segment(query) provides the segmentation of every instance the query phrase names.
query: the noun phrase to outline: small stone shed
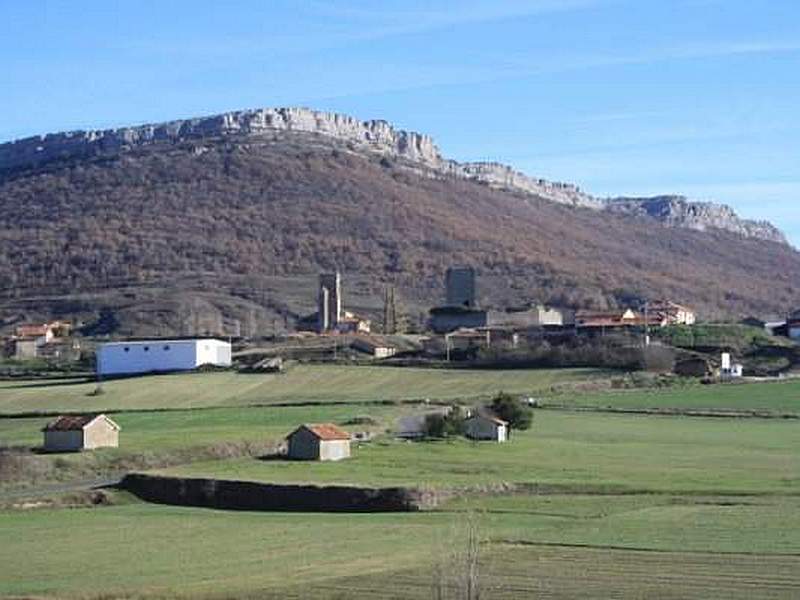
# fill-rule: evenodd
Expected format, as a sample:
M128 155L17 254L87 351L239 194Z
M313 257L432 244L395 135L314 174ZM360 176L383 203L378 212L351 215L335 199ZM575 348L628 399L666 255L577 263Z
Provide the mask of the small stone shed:
M471 416L464 421L464 428L465 436L470 439L484 441L506 442L508 438L508 423L505 421L494 416L479 413Z
M88 450L105 447L118 447L120 426L104 414L98 415L74 415L60 416L51 422L42 429L44 436L44 450L58 452Z
M292 459L327 461L335 461L350 457L350 443L351 437L348 432L331 423L323 424L303 424L287 436L288 446L287 456Z

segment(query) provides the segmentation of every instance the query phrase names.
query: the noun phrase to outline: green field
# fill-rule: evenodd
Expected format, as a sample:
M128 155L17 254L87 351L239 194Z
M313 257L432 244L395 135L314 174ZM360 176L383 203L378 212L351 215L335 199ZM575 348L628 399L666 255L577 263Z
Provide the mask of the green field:
M431 598L437 567L454 578L465 568L452 551L464 546L466 505L432 513L339 515L247 513L135 504L108 508L0 513L0 545L4 577L0 578L0 594L90 598L101 589L105 598L123 596L251 598L279 597L366 598ZM629 598L793 598L800 587L800 503L796 500L691 499L668 496L623 497L549 496L482 500L471 520L480 539L480 582L486 598L542 597L549 598L602 597Z
M547 403L615 408L659 408L728 410L754 410L800 414L800 378L785 381L716 385L689 385L671 389L637 389L584 394L566 393L547 399Z
M193 408L215 406L240 406L296 402L370 402L386 400L425 399L451 400L490 396L502 389L510 393L533 394L548 390L554 384L605 376L605 372L588 369L549 369L498 371L490 370L453 370L362 366L294 365L284 374L262 375L247 375L230 372L163 375L109 381L103 384L105 394L92 396L97 384L65 380L57 382L13 381L0 382L0 414L35 412L121 410L141 410L165 408Z
M485 485L502 482L564 485L579 488L634 490L692 493L800 494L800 421L778 420L624 416L595 413L585 414L538 410L532 430L514 433L510 444L473 443L466 441L415 443L392 441L370 443L354 450L354 457L345 463L311 463L288 461L265 461L249 458L191 464L167 470L167 474L281 482L361 484L378 486L417 485L436 487Z
M116 493L122 504L102 508L0 510L0 596L182 598L435 598L442 571L454 598L465 559L453 553L466 547L467 521L476 523L479 538L481 598L727 598L800 598L800 419L710 418L537 409L531 431L515 432L507 445L464 441L402 442L387 436L354 448L353 459L337 463L303 463L242 457L210 461L194 450L216 445L276 441L301 422L349 422L355 417L371 416L378 432L392 426L400 415L426 410L424 404L368 403L377 400L424 398L456 400L490 396L500 389L536 395L551 403L588 407L762 410L798 413L799 382L599 392L566 391L559 384L604 375L586 371L450 371L364 367L299 366L285 376L222 373L149 377L107 383L105 395L88 396L95 385L0 384L0 412L123 409L112 416L122 425L120 449L34 457L63 467L58 477L103 473L121 465L149 465L164 473L281 482L488 488L502 482L520 484L515 495L466 495L431 512L395 514L254 513L149 505ZM0 445L38 446L45 417L0 418ZM159 457L179 458L173 467L159 467ZM275 406L308 401L314 405Z

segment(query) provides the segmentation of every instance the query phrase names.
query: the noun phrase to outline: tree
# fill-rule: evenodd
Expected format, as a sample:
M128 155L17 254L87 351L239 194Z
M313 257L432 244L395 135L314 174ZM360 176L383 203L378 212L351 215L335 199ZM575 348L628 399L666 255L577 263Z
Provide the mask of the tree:
M527 430L531 427L533 416L533 412L531 408L521 400L501 391L493 400L490 408L495 415L509 423L511 429Z
M425 418L424 433L426 437L435 438L444 438L450 436L460 435L463 431L463 418L459 409L453 409L446 414L438 413L428 414Z

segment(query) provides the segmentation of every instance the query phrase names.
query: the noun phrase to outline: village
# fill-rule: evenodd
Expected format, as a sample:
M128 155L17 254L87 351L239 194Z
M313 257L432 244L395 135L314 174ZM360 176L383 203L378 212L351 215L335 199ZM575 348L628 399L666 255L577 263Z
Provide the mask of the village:
M7 357L20 365L35 359L78 362L86 351L92 354L97 393L102 395L104 382L146 375L233 369L243 373L280 374L290 360L322 363L391 364L397 368L422 365L504 367L524 348L535 350L539 345L574 344L577 339L601 348L604 359L611 351L623 349L631 362L624 364L609 362L592 363L592 357L573 364L567 359L563 366L636 368L688 377L702 378L704 382L734 382L750 375L723 338L716 354L671 348L658 331L678 327L685 332L702 326L693 309L669 300L643 302L641 306L602 311L573 310L542 305L519 309L481 309L476 271L470 267L452 267L446 272L444 304L431 308L427 334L400 334L394 288L386 289L382 324L376 333L370 320L345 309L343 277L339 272L320 273L316 313L298 324L298 331L272 343L220 335L104 341L76 335L69 321L18 324L3 343ZM404 439L461 435L473 441L508 442L511 428L530 427L530 410L537 405L535 398L515 398L501 393L492 403L472 406L456 404L402 418L392 432ZM81 451L120 446L120 426L106 414L75 414L71 412L54 419L43 428L42 449L47 452ZM369 441L374 433L364 431L350 434L333 423L303 424L287 434L281 452L287 459L338 460L350 457L350 440ZM781 321L768 322L749 317L738 326L758 330L765 336L800 341L800 309ZM525 361L526 353L522 352L523 366L536 366ZM657 360L647 360L655 352Z

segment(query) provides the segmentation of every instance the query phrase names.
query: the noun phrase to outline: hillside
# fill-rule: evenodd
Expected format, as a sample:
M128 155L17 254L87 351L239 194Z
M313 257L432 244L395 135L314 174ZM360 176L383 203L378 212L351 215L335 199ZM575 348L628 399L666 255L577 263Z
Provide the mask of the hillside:
M0 313L4 320L63 314L92 324L91 331L148 334L190 333L238 319L246 333L279 328L313 309L316 272L337 267L344 272L347 305L377 316L383 284L395 283L406 310L414 316L441 299L443 271L454 262L475 265L481 274L480 291L485 304L500 306L534 300L569 306L603 307L645 296L673 298L696 306L706 316L782 313L800 302L800 253L786 244L714 228L686 228L642 214L555 201L524 190L427 168L423 142L396 140L397 148L417 147L421 152L377 153L354 142L306 131L269 129L253 133L196 133L173 137L153 136L144 143L105 144L97 151L61 152L44 161L8 164L10 143L0 147L6 170L0 169L0 277L3 281Z

